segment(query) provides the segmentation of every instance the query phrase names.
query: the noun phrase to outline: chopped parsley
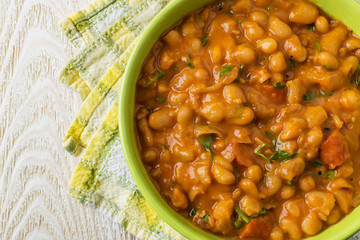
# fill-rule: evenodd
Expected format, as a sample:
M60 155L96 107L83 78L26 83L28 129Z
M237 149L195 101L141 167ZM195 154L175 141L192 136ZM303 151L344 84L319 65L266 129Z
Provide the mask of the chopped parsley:
M157 97L156 100L158 103L164 103L166 99L164 98L166 97Z
M233 16L233 12L230 11L226 12L226 14L227 16L232 17Z
M333 90L329 93L326 93L320 90L320 95L325 97L329 97L332 96L335 90Z
M205 223L208 223L208 221L210 217L209 213L208 215L207 213L203 218Z
M322 67L328 70L334 70L330 67L325 65L322 65Z
M193 64L190 62L186 62L187 65L192 69L194 69L195 68Z
M206 46L208 42L209 37L207 36L205 36L202 41L202 46Z
M221 77L227 73L228 72L232 70L235 66L233 65L229 66L226 66L222 67L222 68L219 74L219 77Z
M260 152L263 148L267 146L267 144L263 144L263 145L258 146L254 151L255 154L260 156L266 160L270 163L272 163L272 161L270 159Z
M324 165L319 161L317 160L313 162L312 165L312 166L316 167Z
M292 181L287 181L287 185L291 186L292 185Z
M166 75L162 72L156 72L155 76L151 79L150 80L150 81L146 83L143 87L143 88L147 88L148 87L152 84L157 80L160 79Z
M282 82L276 82L276 84L275 85L271 85L275 88L284 88L288 85L284 84L280 83Z
M266 136L268 136L272 141L273 146L276 147L277 141L276 137L275 136L272 132L268 131L265 131Z
M194 69L195 68L191 61L192 59L191 55L189 53L188 55L188 59L185 63L192 69Z
M218 2L217 6L219 11L221 11L223 8L223 2Z
M240 25L242 22L242 20L237 20L237 21Z
M143 88L147 88L148 87L156 81L156 78L151 78L153 79L149 79L151 80L147 82L143 87Z
M289 61L291 66L294 68L297 66L297 62L295 60L291 59Z
M191 216L189 217L194 217L197 211L197 209L193 208L192 208L189 214Z
M238 75L235 81L238 82L239 82L241 75L244 69L244 65L240 65L238 73Z
M353 76L352 81L358 88L360 84L360 78L359 80L360 72L360 66L359 64Z
M263 144L255 149L254 152L255 154L260 156L266 160L270 163L273 163L273 159L275 161L285 161L293 158L297 156L297 154L291 154L285 151L278 151L273 154L270 158L266 157L265 155L260 152L263 148L267 146L267 144Z
M245 223L243 223L245 222L239 219L236 219L234 222L235 227L238 229L244 226Z
M309 102L313 100L318 96L316 95L310 90L303 96L303 100L306 102ZM323 91L320 90L319 92L319 96L320 95L324 97L329 97L333 95L335 91L335 90L330 91L332 92L327 93Z
M270 158L270 160L283 161L284 161L294 158L298 155L297 153L293 154L289 154L288 152L284 151L278 151L274 153Z
M202 145L203 145L206 150L206 151L211 152L210 148L212 143L214 139L213 140L213 135L211 134L207 134L209 135L203 135L199 137L199 140Z
M244 69L244 65L240 65L239 70L239 71L241 74Z
M249 219L236 205L234 208L235 211L238 215L244 222L249 223L250 220Z
M164 149L168 149L170 147L167 145L163 145L162 148Z
M312 25L308 25L308 29L314 32L316 31L316 28L314 24L310 24Z
M335 178L335 171L333 170L329 170L328 172L327 170L326 178L330 180L334 178Z
M162 72L157 72L155 76L156 78L160 79L164 77L166 75Z
M322 50L319 42L317 41L315 41L315 43L320 53L321 51L322 53Z
M262 208L261 212L258 214L249 216L252 218L255 218L265 214L267 213L267 209L266 208Z
M316 97L312 91L310 90L303 96L303 100L306 102L309 102L315 99Z
M151 108L150 107L146 107L146 110L149 112L151 112Z

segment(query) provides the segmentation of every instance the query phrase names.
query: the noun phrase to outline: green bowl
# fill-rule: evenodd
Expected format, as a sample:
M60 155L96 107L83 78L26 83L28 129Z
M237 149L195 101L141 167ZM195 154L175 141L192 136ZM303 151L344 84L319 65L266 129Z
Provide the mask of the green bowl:
M126 160L132 175L141 192L152 208L157 212L160 217L176 230L189 239L221 239L221 238L199 228L194 225L171 208L159 193L153 184L140 158L136 140L134 119L135 91L137 81L143 64L152 47L159 38L161 34L189 13L204 6L213 0L173 0L156 16L144 31L130 59L125 72L125 79L122 84L120 103L120 133L122 145ZM360 229L360 208L358 207L350 214L338 223L320 234L310 238L311 240L334 239L334 240L345 239L353 234ZM355 32L359 33L360 18L354 13L360 14L360 8L358 4L354 4L353 0L314 0L314 2L324 9L327 13L338 19L341 18L341 14L349 15L350 9L357 18L352 18L354 22L353 24L347 15L344 19L348 20L343 22L354 29ZM323 2L341 2L341 6L336 8L327 5ZM331 9L337 10L334 14Z

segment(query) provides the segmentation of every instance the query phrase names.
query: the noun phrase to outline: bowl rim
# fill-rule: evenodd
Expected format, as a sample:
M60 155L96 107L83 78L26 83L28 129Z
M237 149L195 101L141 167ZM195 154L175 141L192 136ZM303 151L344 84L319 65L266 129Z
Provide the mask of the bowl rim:
M195 4L193 0L171 0L154 18L146 28L142 34L130 58L125 70L123 82L121 84L119 103L119 130L122 147L127 164L135 182L148 203L162 219L182 235L190 239L223 239L196 226L171 208L157 190L149 176L141 160L138 150L134 120L135 92L136 84L143 63L151 49L162 33L189 13L199 8L214 0L196 0ZM306 238L309 240L334 239L344 239L352 235L360 229L360 221L357 220L360 216L360 207L358 207L340 221L314 237ZM177 13L184 9L189 9L182 13ZM353 0L343 0L343 3L348 2Z
M140 158L135 133L134 117L135 87L143 62L146 58L152 47L164 31L180 20L189 13L200 8L213 0L196 0L195 4L193 0L172 0L156 15L143 32L130 58L125 70L123 82L121 84L121 89L119 103L119 130L122 147L127 164L135 182L148 203L163 220L182 235L190 239L209 239L218 240L222 239L215 235L197 227L174 210L170 206L160 194L155 187L147 172ZM182 14L178 14L178 11L185 8L190 9ZM172 21L164 21L164 19L172 19Z

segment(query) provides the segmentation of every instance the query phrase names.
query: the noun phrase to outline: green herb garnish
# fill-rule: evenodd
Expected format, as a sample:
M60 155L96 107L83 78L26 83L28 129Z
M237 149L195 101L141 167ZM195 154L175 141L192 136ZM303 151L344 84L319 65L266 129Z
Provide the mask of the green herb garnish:
M210 148L212 143L214 139L213 140L213 135L211 134L207 134L209 135L203 135L199 137L199 140L202 145L203 145L206 150L206 151L211 152Z
M221 11L223 8L223 2L218 2L217 6L219 11Z
M357 86L355 87L359 87L360 83L360 78L359 80L360 72L360 66L359 64L355 72L351 81Z
M284 84L280 83L282 82L276 82L276 84L275 85L271 85L275 88L284 88L288 85Z
M309 102L316 98L316 97L312 91L310 90L304 95L303 99L305 102Z
M291 66L294 68L297 66L297 62L295 60L291 59L289 61Z
M260 156L266 160L270 163L273 163L273 160L278 161L285 161L293 158L297 156L297 154L289 154L288 152L282 151L278 151L273 154L270 158L266 157L265 155L260 152L267 144L264 144L258 147L254 150L254 153Z
M241 75L244 69L244 65L240 65L237 78L234 80L237 82L239 82Z
M157 72L153 78L143 86L143 88L147 88L148 87L152 84L158 79L160 79L166 75L162 72Z
M150 107L146 107L146 110L149 112L151 112L151 108Z
M156 78L160 79L164 77L166 75L162 72L157 72L155 76Z
M331 170L327 171L327 176L326 174L327 179L331 180L331 179L335 178L335 171L334 170Z
M222 67L222 68L220 72L219 77L221 77L227 73L228 72L232 70L235 66L233 65L229 66Z
M325 65L322 65L322 67L328 70L334 70L330 67Z
M192 59L191 55L189 53L188 55L188 59L185 63L192 69L194 69L195 68L191 61Z
M321 52L322 52L321 46L319 42L317 41L315 41L315 43L320 53Z
M310 24L312 25L308 25L308 29L314 32L316 31L316 28L314 24Z
M329 97L332 96L335 90L333 90L329 93L326 93L320 90L320 95L325 97Z
M157 97L156 100L158 103L164 103L166 99L164 98L166 97Z
M292 181L287 181L287 185L291 186L292 185Z
M245 224L245 222L239 219L238 219L234 221L234 224L237 229L238 229L244 226Z
M205 36L202 41L202 46L206 46L208 42L208 38L210 37L206 36Z
M267 209L266 208L262 208L261 212L258 214L249 216L252 218L255 218L265 214L267 213Z
M192 69L194 69L195 68L193 64L190 62L186 62L187 65Z
M263 145L257 147L254 151L255 154L260 156L266 160L270 163L272 163L272 161L270 159L260 152L263 148L267 146L267 144L263 144Z
M237 20L237 21L240 25L242 22L242 20Z
M236 205L234 208L235 211L238 215L244 222L249 223L250 220L249 219Z
M143 87L143 88L147 88L148 87L156 81L155 77L154 79L153 77L151 80L146 83Z
M226 15L230 17L234 16L233 15L233 12L229 11L230 12L226 12Z
M193 208L192 208L189 214L191 217L194 217L197 211L197 209Z
M276 147L277 141L276 137L275 136L272 132L269 131L265 131L266 136L268 136L272 141L273 147Z
M297 156L299 154L289 154L288 152L282 151L278 151L274 153L270 158L270 160L283 161L285 161L293 158Z
M317 160L313 162L312 165L312 166L316 167L324 165L319 161Z
M208 221L210 217L209 213L208 215L207 213L203 218L205 223L208 223Z
M168 149L170 147L166 145L163 145L162 148L164 149Z

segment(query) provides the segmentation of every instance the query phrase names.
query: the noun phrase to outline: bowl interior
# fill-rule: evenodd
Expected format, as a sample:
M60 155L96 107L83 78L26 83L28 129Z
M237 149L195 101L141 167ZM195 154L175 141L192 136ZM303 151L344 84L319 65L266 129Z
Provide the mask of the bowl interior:
M189 13L200 8L213 0L172 0L152 21L143 33L130 59L125 72L125 79L122 85L120 101L120 123L119 121L121 141L126 160L132 175L140 190L152 208L171 226L187 238L192 239L222 239L197 227L173 210L161 196L153 184L140 158L136 141L134 118L135 93L136 83L139 76L142 65L150 51L152 47L162 34L166 30ZM330 239L345 239L360 229L360 221L357 220L360 216L360 208L357 208L350 214L341 221L318 235L309 239L313 240ZM342 0L340 4L344 4L354 0Z

